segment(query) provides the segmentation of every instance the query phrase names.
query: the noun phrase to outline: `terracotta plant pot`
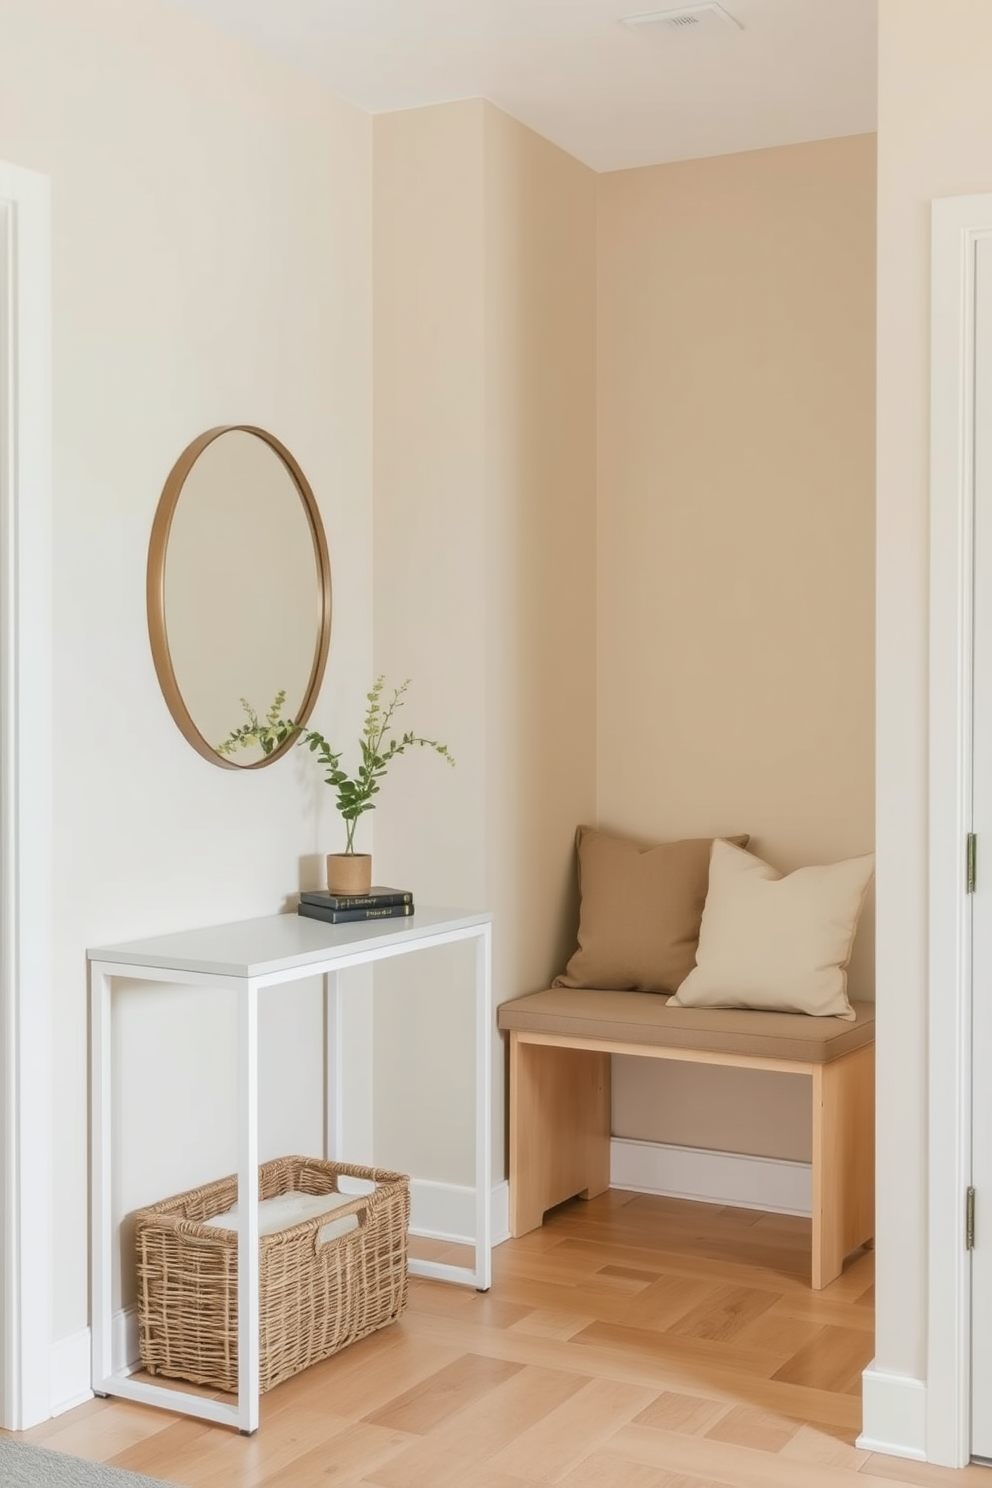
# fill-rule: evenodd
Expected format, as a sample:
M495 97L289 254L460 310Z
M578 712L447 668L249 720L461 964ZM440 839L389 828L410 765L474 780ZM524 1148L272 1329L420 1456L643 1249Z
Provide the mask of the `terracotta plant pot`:
M372 860L370 854L355 854L336 853L327 855L326 862L328 892L336 894L367 894L371 886L372 872Z

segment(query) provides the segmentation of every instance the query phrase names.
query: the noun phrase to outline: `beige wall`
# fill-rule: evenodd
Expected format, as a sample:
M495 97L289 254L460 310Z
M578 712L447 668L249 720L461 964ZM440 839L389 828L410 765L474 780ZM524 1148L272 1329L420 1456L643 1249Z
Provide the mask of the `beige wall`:
M933 10L920 0L880 0L878 171L878 806L878 1251L876 1365L881 1370L923 1378L926 1374L927 1288L927 863L928 605L929 527L928 499L930 202L933 198L992 191L992 95L987 64L992 51L992 11L985 0L945 0L940 27L932 27Z
M195 434L220 422L251 422L270 429L294 451L313 486L328 530L335 587L334 633L328 678L314 723L329 728L326 698L362 698L371 664L370 247L371 128L365 115L157 0L0 0L0 158L50 176L53 226L53 364L54 998L55 1338L72 1336L88 1325L86 947L158 932L276 912L316 869L317 855L329 848L336 819L307 779L302 754L276 769L242 774L220 770L194 754L167 713L152 667L145 620L145 552L159 491L174 460ZM235 1168L230 1009L225 1003L148 991L122 997L120 1093L130 1102L123 1137L130 1177L118 1197L126 1208ZM320 1141L320 1002L305 991L264 1011L263 1154Z
M375 118L375 653L377 669L413 678L407 724L447 740L459 763L453 774L427 756L402 761L417 788L398 790L375 823L377 875L414 886L424 902L475 904L495 912L494 991L497 1002L547 984L564 955L574 824L595 810L595 177L591 172L485 102L475 101ZM454 955L421 972L434 997L428 1018L393 986L389 967L376 972L376 1160L405 1163L426 1176L466 1185L472 1179L470 1016ZM410 1090L410 1048L416 1047L418 1089L457 1094L466 1119L453 1123ZM503 1050L498 1047L494 1072L494 1165L497 1178L503 1167Z
M875 141L856 137L612 174L599 178L598 355L599 504L598 799L600 824L655 839L748 830L752 849L784 870L870 851L873 845L873 704ZM614 1126L618 1134L797 1158L809 1157L809 1111L802 1087L750 1075L755 1120L742 1119L740 1092L720 1072L621 1068L617 1071ZM850 981L854 996L873 996L871 907L858 935Z

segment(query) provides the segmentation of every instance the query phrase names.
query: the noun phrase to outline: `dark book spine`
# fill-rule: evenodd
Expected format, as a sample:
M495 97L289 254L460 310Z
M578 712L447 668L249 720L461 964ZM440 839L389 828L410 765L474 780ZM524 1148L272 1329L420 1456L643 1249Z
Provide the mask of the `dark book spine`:
M335 895L325 891L302 891L300 898L303 903L336 910L378 908L413 904L413 897L410 891L391 891L366 895Z
M414 912L413 904L402 904L376 907L337 909L301 902L298 908L298 914L332 923L340 923L364 921L411 916Z

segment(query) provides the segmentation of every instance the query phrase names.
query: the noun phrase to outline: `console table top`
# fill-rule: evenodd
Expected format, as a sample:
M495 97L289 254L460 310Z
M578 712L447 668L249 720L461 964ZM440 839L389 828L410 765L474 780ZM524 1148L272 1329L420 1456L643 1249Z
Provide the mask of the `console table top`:
M316 971L339 959L353 962L360 955L372 960L392 946L445 936L459 939L459 932L491 922L492 913L430 907L416 909L412 916L335 924L302 916L293 912L164 934L87 949L89 961L124 967L131 966L249 979L313 965Z

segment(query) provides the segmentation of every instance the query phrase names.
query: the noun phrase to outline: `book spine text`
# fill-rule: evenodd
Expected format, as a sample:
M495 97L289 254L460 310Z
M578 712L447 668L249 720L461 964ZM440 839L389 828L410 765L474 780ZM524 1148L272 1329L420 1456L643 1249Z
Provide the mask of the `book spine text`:
M341 923L365 921L390 918L407 917L413 915L413 904L373 907L341 909L326 908L321 905L301 903L298 908L298 913L307 917L317 918L332 923Z

